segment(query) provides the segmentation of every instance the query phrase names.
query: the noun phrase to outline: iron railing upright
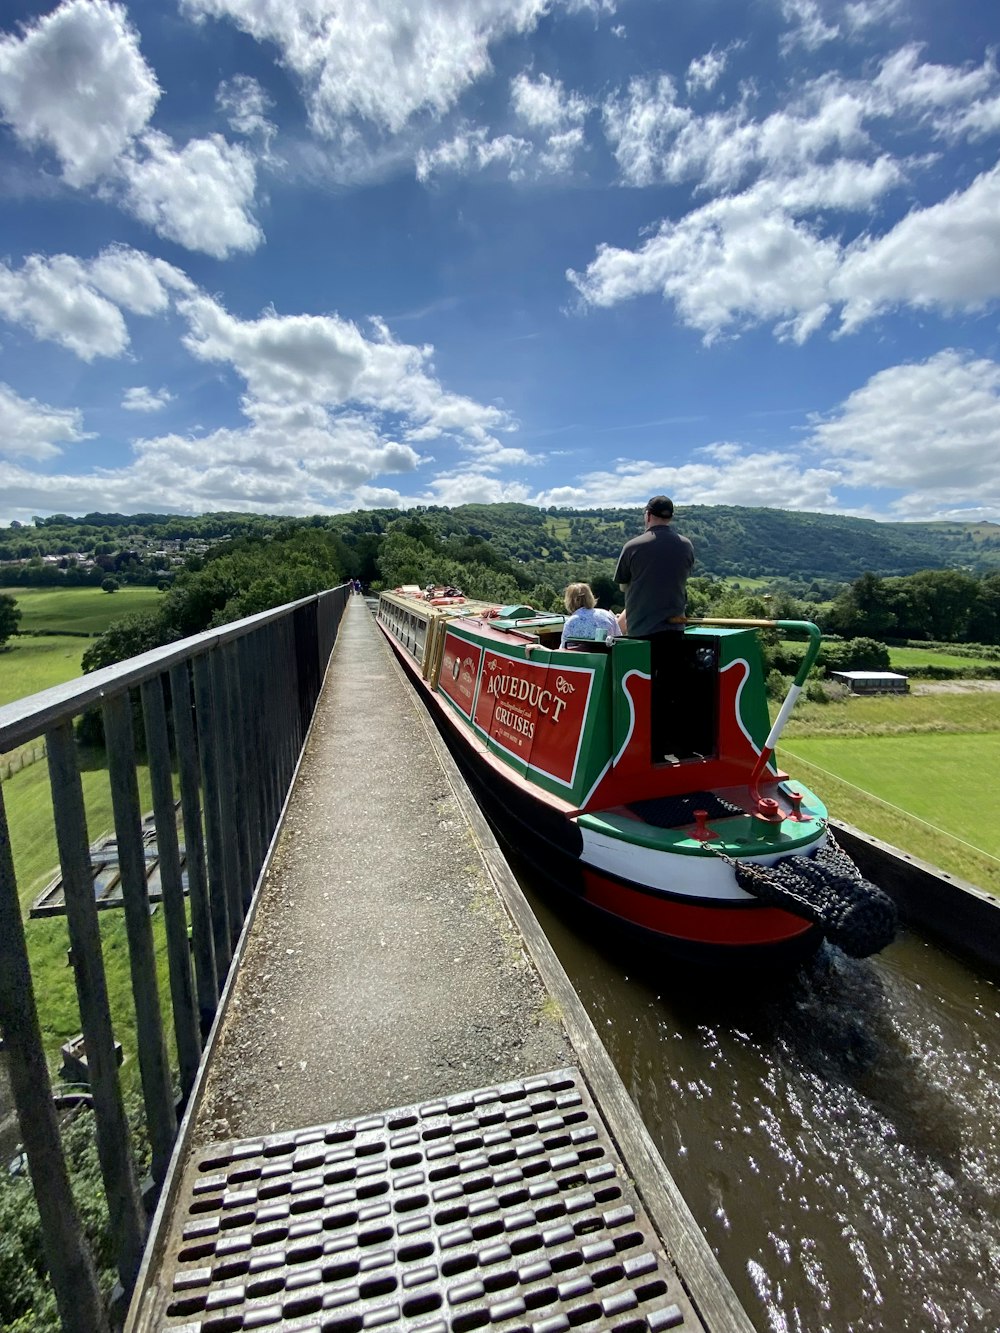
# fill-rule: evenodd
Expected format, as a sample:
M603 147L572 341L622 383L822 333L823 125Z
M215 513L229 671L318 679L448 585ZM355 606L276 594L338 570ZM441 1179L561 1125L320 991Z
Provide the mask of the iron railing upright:
M55 836L94 1112L98 1155L108 1203L120 1291L127 1299L138 1273L148 1225L148 1205L163 1183L179 1122L174 1079L184 1102L198 1073L203 1040L213 1020L246 915L262 877L349 595L348 584L162 648L0 708L0 754L42 737L47 751ZM40 1214L45 1256L64 1330L93 1333L109 1328L97 1276L72 1196L43 1040L3 795L0 789L0 1024L21 1137ZM92 708L100 708L103 721L137 1033L142 1097L152 1157L150 1189L142 1196L120 1082L94 889L91 838L86 811L74 721ZM138 778L139 755L148 766L165 927L171 1020L178 1068L171 1070L157 981ZM188 880L185 898L180 836Z

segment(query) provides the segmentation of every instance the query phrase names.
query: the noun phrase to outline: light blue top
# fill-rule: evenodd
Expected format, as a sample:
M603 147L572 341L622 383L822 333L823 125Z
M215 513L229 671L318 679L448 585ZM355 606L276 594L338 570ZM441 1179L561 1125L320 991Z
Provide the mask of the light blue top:
M620 636L620 631L616 618L609 610L594 608L581 608L568 617L564 623L559 647L564 647L568 639L608 639Z

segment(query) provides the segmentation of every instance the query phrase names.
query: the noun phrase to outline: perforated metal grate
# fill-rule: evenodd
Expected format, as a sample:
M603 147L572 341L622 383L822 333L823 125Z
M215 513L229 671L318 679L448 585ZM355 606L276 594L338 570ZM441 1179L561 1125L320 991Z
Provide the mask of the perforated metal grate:
M565 1070L325 1127L211 1147L200 1154L187 1178L195 1182L179 1208L162 1278L170 1284L158 1327L189 1333L275 1328L345 1333L374 1329L416 1333L466 1333L484 1327L504 1333L547 1333L596 1328L636 1333L702 1329L636 1198L579 1072Z

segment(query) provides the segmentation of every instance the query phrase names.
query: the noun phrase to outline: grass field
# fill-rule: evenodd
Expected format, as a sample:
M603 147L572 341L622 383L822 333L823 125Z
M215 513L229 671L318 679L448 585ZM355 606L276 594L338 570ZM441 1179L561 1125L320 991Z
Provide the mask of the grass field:
M85 638L54 635L40 635L38 631L71 631L76 634L97 634L126 614L154 608L160 595L155 588L126 587L110 595L97 588L56 589L38 588L0 590L16 598L22 613L18 634L0 651L0 706L81 675L81 658L89 643Z
M961 656L940 651L908 647L903 649L894 647L889 650L892 669L902 671L923 666L937 666L964 669L973 668L979 665L997 666L997 659L983 659Z
M1000 770L1000 692L977 693L851 698L841 704L805 705L793 715L779 744L779 762L818 793L835 817L1000 896L1000 796L994 777Z
M904 673L915 668L930 666L967 670L982 666L996 667L998 663L996 659L983 659L971 657L965 657L935 650L908 647L904 648L889 648L890 669ZM782 647L787 651L805 651L805 638L794 640L782 640Z
M94 587L53 589L47 588L0 588L0 592L15 598L22 613L19 629L21 633L36 633L40 630L67 631L96 634L106 629L111 622L130 612L152 609L162 596L156 588L126 586L111 594Z
M88 645L89 640L66 637L41 637L30 635L19 635L0 651L0 706L73 679L81 674L81 658Z

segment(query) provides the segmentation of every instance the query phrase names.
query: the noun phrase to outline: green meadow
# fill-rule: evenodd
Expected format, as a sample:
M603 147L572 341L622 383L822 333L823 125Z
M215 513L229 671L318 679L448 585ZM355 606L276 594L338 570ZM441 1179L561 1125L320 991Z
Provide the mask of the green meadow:
M899 696L852 697L842 703L802 705L791 718L778 747L779 762L823 798L833 816L1000 896L1000 793L994 780L1000 771L1000 691Z
M21 633L36 633L40 630L98 634L107 628L110 623L127 613L152 609L162 595L156 588L126 586L111 594L95 587L58 589L44 588L0 588L0 592L15 598L22 613L19 629Z
M0 706L74 678L81 673L81 659L89 640L79 635L98 635L114 621L129 613L154 609L161 594L153 587L124 587L114 593L106 593L99 588L9 588L0 590L15 598L22 615L17 634L0 650Z
M908 670L925 666L956 668L964 670L982 665L997 666L996 659L983 659L961 656L940 651L909 647L903 648L891 647L890 652L890 661L892 669L904 672Z

